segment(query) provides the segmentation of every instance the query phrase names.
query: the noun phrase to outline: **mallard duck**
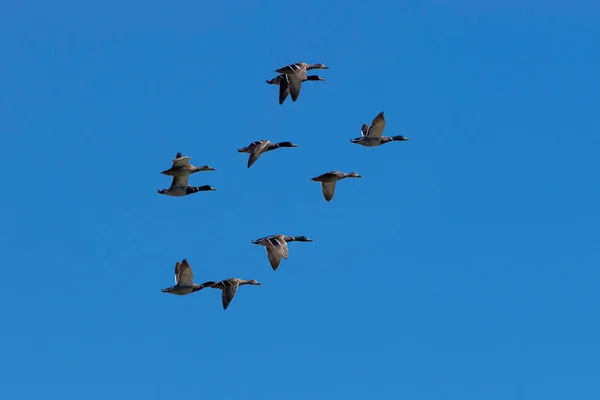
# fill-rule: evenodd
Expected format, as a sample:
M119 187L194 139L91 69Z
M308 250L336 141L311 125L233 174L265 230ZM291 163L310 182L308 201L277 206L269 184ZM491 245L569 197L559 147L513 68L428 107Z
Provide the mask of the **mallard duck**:
M291 142L287 142L273 143L267 140L259 140L252 143L245 147L238 149L238 152L243 153L250 153L250 154L247 166L249 169L263 153L277 149L281 147L298 147L297 145Z
M185 176L173 176L171 187L167 189L158 190L159 194L174 196L178 197L187 195L195 193L201 191L212 191L217 190L209 185L199 186L189 186L188 181L189 174Z
M287 80L289 91L292 99L298 98L301 89L301 85L303 81L307 80L307 70L316 69L330 69L323 64L310 64L302 62L298 62L278 69L275 72L286 75L288 79Z
M208 165L197 167L190 164L191 156L182 156L182 152L178 152L175 159L172 162L172 167L168 169L161 172L161 174L172 176L188 176L194 173L202 171L215 171L215 169Z
M270 80L266 80L266 84L279 85L279 105L283 104L287 97L290 93L289 88L288 78L286 74L281 74L276 77ZM316 75L308 75L304 81L324 81L324 78ZM296 95L292 95L292 100L294 103L297 99L299 94L299 90Z
M347 178L363 178L358 173L354 172L349 173L345 173L338 171L331 171L310 179L321 183L322 192L326 200L329 201L333 198L337 181Z
M162 292L178 295L186 295L198 291L216 283L213 281L208 281L202 284L194 284L193 280L194 276L193 272L187 260L188 259L183 259L181 263L177 262L175 266L175 279L176 285L165 289L161 289Z
M273 270L277 270L280 264L281 258L288 259L288 249L287 242L295 241L304 242L311 242L313 241L305 236L289 236L281 234L277 234L258 239L251 242L254 244L265 246L268 258Z
M401 135L391 137L387 136L381 136L385 127L385 123L384 112L381 112L374 118L370 127L364 123L362 126L362 137L349 140L354 143L369 147L378 146L393 141L407 141L411 139Z
M247 284L254 285L261 285L258 281L254 280L246 280L238 278L230 278L213 284L209 287L223 290L222 291L222 300L223 308L225 311L235 295L237 290L239 286Z

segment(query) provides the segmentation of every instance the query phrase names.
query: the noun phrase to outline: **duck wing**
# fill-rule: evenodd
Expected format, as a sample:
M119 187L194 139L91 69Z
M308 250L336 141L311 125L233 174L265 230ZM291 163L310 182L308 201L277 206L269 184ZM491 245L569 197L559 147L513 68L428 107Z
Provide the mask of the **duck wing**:
M222 290L222 301L223 309L227 309L230 303L234 297L238 288L239 284L236 280L236 282L230 282L229 280L230 285L226 287Z
M372 138L381 138L382 136L383 131L385 127L385 123L384 112L381 112L374 118L371 125L368 129L368 132L366 136Z
M179 186L183 187L187 187L188 185L188 180L189 176L187 175L183 176L173 176L171 187L171 188Z
M177 262L175 269L176 280L176 284L182 286L193 286L193 281L194 277L193 272L189 264L185 258L181 263Z
M174 168L186 166L190 166L190 161L191 157L189 156L181 156L181 153L177 153L179 157L175 158L172 162L172 168Z
M363 124L361 129L362 137L366 137L368 133L369 128L368 125L364 124Z
M289 86L288 82L287 75L283 75L282 79L280 80L279 89L279 105L283 104L287 97L290 92L289 90Z
M332 200L333 197L335 192L336 182L334 181L332 182L321 182L322 188L322 192L325 198L328 202Z
M280 264L281 258L288 259L288 249L287 242L283 238L278 236L268 238L266 247L267 255L268 259L273 270L277 270Z
M299 96L302 84L303 79L298 76L294 74L289 74L291 75L286 75L288 84L288 89L292 99L295 102ZM306 74L304 74L304 77L306 77Z
M265 141L261 141L255 144L252 149L249 158L247 167L250 168L262 154L266 148L270 141L266 140Z

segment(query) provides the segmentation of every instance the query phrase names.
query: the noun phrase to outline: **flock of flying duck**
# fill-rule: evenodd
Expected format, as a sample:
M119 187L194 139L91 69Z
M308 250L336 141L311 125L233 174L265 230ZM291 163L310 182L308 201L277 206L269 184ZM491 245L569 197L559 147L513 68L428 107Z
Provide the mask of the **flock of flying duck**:
M194 283L194 274L186 258L175 264L175 285L162 290L162 292L180 295L186 295L208 287L222 290L222 301L223 309L227 309L239 286L246 285L262 285L255 280L247 280L239 278L230 278L218 282L208 281L201 284ZM189 176L200 171L216 171L209 165L197 167L190 163L191 156L184 156L179 151L170 168L160 173L172 177L172 182L169 188L158 190L158 194L180 197L203 191L213 191L217 189L209 185L199 186L190 186L188 180ZM323 64L309 64L301 62L280 68L276 71L279 75L265 83L279 86L279 105L283 103L289 95L294 103L298 99L303 81L325 81L322 77L315 75L306 76L306 71L313 69L330 69ZM291 236L280 234L275 234L252 241L253 244L265 246L269 262L273 270L277 270L282 260L288 258L288 242L296 241L301 242L313 242L305 236ZM380 112L373 120L370 126L363 124L361 130L362 136L349 141L368 147L379 146L392 141L407 141L411 139L401 135L391 137L382 135L385 127L384 113ZM258 159L264 153L284 147L299 147L290 141L273 143L268 140L259 140L237 150L241 153L249 153L247 167L250 168ZM363 178L356 172L345 173L338 171L330 171L310 179L321 184L322 193L326 201L331 201L334 195L337 181L347 178Z

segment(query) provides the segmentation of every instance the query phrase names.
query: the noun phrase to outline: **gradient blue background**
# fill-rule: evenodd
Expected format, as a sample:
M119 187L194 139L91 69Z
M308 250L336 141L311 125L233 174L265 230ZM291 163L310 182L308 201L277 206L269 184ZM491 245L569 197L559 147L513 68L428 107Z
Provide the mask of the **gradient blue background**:
M135 399L140 398L273 399L589 399L600 397L599 248L600 161L600 7L594 2L469 1L197 2L8 2L0 5L0 166L4 175L0 200L0 387L3 399ZM227 312L221 309L220 291L210 289L181 298L159 292L173 283L173 263L187 256L198 281L237 277L260 280L264 286L242 286ZM327 80L305 84L298 102L277 105L277 88L265 84L277 68L298 61L326 63L332 69L316 72ZM160 175L180 150L196 165L210 164L219 171L194 174L189 183L215 186L218 191L179 198L157 195L156 190L170 186L170 179ZM313 237L314 243L290 243L290 258L274 273L263 249L249 241L278 232ZM388 135L404 134L413 140L369 149L348 142L380 111L386 112ZM250 170L236 149L258 139L298 142L298 147L265 154ZM358 171L365 179L341 181L332 202L326 203L312 177L331 170Z

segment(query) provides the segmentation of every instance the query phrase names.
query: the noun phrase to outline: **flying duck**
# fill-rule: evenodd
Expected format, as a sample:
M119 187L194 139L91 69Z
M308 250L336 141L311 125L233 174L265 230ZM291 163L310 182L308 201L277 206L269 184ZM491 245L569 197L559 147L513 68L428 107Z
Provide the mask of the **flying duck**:
M287 142L273 143L267 140L259 140L252 143L245 147L238 149L238 152L243 153L250 153L250 154L247 166L249 169L263 153L277 149L281 147L298 147L297 145L291 142Z
M323 64L309 64L302 62L297 63L288 65L284 67L280 68L274 71L280 74L285 74L287 77L287 81L290 94L293 100L298 98L301 88L301 83L307 80L307 70L316 69L330 69Z
M225 311L235 295L237 290L239 286L247 284L254 285L261 285L258 281L254 280L246 280L238 278L230 278L213 284L209 287L223 290L222 291L222 300L223 308Z
M251 242L254 244L265 246L268 258L273 270L277 270L280 264L281 258L288 259L288 249L287 242L295 241L304 242L311 242L313 241L305 236L289 236L281 234L277 234L258 239Z
M187 176L197 172L204 171L215 171L215 169L208 165L197 167L190 164L191 156L182 156L182 152L178 152L175 159L172 162L172 166L168 169L161 172L161 174L172 176Z
M162 292L183 296L200 290L216 283L213 281L208 281L202 284L193 284L194 275L192 270L187 260L188 259L183 259L181 263L177 262L175 266L175 279L176 285L165 289L161 289Z
M362 126L362 137L349 140L354 143L369 147L378 146L382 145L391 141L407 141L411 139L401 135L389 137L390 136L381 136L385 127L385 123L384 112L381 112L374 118L370 127L364 123Z
M321 182L322 192L327 202L331 201L334 195L337 180L338 181L347 178L363 178L358 173L354 172L349 173L345 173L338 171L331 171L310 179L317 182Z
M160 194L179 197L184 196L195 193L201 191L212 191L217 190L209 185L199 186L189 186L188 181L189 174L184 176L173 176L172 181L170 188L158 190L159 195Z
M281 74L276 77L270 80L266 80L266 84L279 85L279 105L283 104L287 97L290 93L289 88L289 77L285 74ZM304 81L324 81L324 78L316 75L308 75ZM296 94L292 96L292 101L294 102L298 99L299 91L294 93Z

